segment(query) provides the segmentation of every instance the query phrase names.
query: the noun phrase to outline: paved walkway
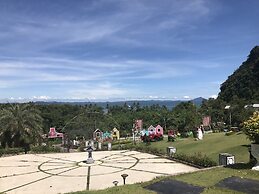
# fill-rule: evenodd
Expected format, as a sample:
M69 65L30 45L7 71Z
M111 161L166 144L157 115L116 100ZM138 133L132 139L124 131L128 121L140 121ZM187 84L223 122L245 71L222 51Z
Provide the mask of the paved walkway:
M144 181L148 181L158 176L164 176L173 175L186 172L190 172L198 170L198 169L179 163L153 155L134 151L101 151L99 152L93 152L94 163L90 165L83 163L82 161L86 160L87 154L85 153L68 153L46 154L32 154L22 155L0 158L0 192L21 194L53 194L85 190L92 190L103 189L114 186L113 181L118 181L120 186L124 183L120 174L127 174L129 175L126 180L126 184L131 184Z

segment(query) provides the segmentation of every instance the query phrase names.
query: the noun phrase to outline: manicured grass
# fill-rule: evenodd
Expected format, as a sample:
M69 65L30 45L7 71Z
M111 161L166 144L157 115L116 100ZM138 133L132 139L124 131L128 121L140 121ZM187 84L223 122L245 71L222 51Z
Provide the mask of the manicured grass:
M104 190L94 191L85 191L70 193L71 194L154 194L157 192L154 192L144 189L141 184L133 184L135 185L130 185L120 186L109 188Z
M229 153L235 155L235 162L238 163L244 162L245 163L249 162L249 157L248 146L250 145L250 141L247 138L247 136L240 132L232 135L227 136L223 133L217 133L205 134L203 140L195 141L194 138L177 139L175 142L167 142L167 139L157 142L152 142L150 146L151 147L159 149L162 153L166 154L166 147L171 146L176 147L177 153L190 154L201 152L201 153L206 155L213 160L218 163L218 157L219 153Z
M176 176L170 178L174 179L188 183L193 185L202 186L206 188L203 192L204 194L225 193L239 193L236 191L234 191L226 189L219 188L215 186L218 182L224 179L232 176L236 176L241 178L245 178L257 180L259 181L259 172L248 169L235 169L219 167L213 169L192 173Z
M188 183L193 185L205 187L203 194L213 194L224 193L229 194L240 193L235 191L216 187L216 184L220 181L226 178L233 176L257 180L259 181L259 172L248 169L236 169L220 167L215 168L186 174L178 175L179 176L163 177L157 178L151 181L143 183L130 185L120 186L109 188L104 190L94 191L88 191L76 192L72 194L129 194L133 193L144 194L154 194L154 192L142 188L148 185L159 181L165 179L169 179L176 180ZM240 167L248 168L245 165Z
M201 186L206 187L211 187L213 186L221 180L233 176L252 179L259 180L259 172L249 169L234 169L221 167L218 167L208 170L199 171L199 172L185 174L177 176L170 178L174 179L192 184L193 185Z

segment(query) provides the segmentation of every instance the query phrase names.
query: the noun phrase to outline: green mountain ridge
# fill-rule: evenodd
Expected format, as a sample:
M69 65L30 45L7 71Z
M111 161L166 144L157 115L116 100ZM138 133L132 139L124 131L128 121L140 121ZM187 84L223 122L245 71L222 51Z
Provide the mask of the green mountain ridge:
M220 92L218 96L218 98L228 103L230 103L235 100L237 99L245 101L247 103L258 103L259 101L259 46L255 46L251 51L248 57L248 59L244 62L242 64L233 74L229 76L227 80L222 84L220 88Z

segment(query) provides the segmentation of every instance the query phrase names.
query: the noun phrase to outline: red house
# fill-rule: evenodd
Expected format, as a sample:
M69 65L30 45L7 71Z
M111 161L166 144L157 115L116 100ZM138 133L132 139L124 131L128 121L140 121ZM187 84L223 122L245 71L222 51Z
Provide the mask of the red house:
M54 128L50 128L50 130L48 134L48 138L62 138L65 136L63 135L65 134L56 132L55 128L53 127Z

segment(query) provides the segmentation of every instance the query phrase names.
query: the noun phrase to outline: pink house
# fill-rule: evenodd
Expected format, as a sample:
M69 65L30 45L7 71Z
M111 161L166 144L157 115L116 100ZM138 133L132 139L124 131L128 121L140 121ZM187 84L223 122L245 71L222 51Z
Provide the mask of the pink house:
M144 136L148 136L152 142L154 139L155 141L162 140L163 138L163 128L159 125L156 126L158 127L153 127L152 125L148 128L147 133L145 130L144 133L142 135L143 140L142 138L143 141L144 137Z
M60 133L56 132L55 128L53 127L54 128L50 128L50 130L48 134L48 138L63 138L64 137L63 133Z
M151 134L155 134L156 132L156 128L151 125L148 129L148 133Z
M157 125L155 129L157 135L163 135L163 128L159 125Z

